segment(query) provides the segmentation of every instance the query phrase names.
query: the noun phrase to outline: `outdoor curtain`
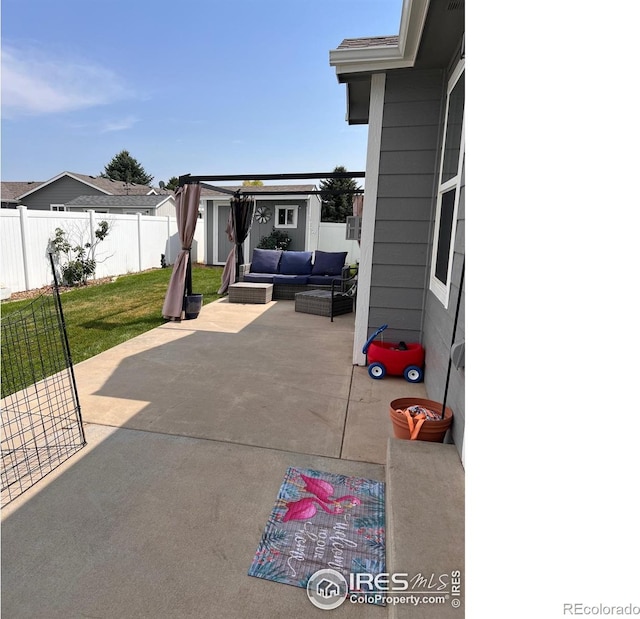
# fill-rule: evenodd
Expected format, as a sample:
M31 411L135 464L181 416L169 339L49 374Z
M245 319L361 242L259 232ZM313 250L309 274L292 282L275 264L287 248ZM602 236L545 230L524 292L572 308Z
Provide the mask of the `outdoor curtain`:
M185 282L189 265L191 247L197 222L201 189L200 184L186 184L176 191L176 216L181 249L176 258L162 310L163 317L169 319L181 319L185 292Z
M217 294L224 294L228 289L229 285L237 281L239 274L239 268L244 262L243 244L247 237L252 224L255 202L252 197L244 195L235 194L231 200L231 205L230 214L226 229L228 240L234 244L228 255L223 272L221 286Z

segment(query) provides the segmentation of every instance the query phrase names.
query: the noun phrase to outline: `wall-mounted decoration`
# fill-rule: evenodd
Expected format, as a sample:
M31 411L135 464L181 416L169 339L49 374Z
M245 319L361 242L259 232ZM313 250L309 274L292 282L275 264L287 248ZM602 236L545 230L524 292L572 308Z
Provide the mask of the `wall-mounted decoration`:
M255 219L258 223L263 224L269 222L272 216L271 210L266 206L261 206L256 209Z

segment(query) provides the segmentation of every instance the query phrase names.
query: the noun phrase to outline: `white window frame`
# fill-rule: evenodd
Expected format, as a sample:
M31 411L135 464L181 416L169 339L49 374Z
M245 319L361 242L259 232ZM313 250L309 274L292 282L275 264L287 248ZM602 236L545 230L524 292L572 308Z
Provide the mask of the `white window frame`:
M275 205L275 215L274 228L278 228L282 229L284 228L293 229L297 228L298 220L298 214L299 206L295 205ZM281 210L288 211L290 210L293 211L293 224L279 224L279 214ZM285 215L285 220L287 219Z
M446 142L446 131L449 112L449 102L451 93L464 72L465 64L464 58L457 65L449 81L447 89L447 101L440 161L439 182L434 229L434 237L432 251L429 288L447 310L449 301L457 224L457 219L465 144L465 124L466 108L463 115L461 139L457 171L455 176L443 183L442 179ZM455 190L451 236L447 269L447 282L445 283L438 279L435 274L439 239L442 199L443 195L451 190Z
M67 211L67 207L63 204L50 204L50 211L55 212L65 212Z

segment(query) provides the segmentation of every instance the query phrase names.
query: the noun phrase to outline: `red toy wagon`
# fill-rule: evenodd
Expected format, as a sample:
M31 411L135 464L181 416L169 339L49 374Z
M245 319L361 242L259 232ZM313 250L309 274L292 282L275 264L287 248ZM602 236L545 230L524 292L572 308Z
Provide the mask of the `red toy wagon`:
M367 355L368 361L368 374L375 379L381 379L387 374L392 375L403 376L408 382L415 383L421 382L425 376L423 370L425 358L425 349L418 343L405 343L376 342L372 341L389 326L385 324L378 329L367 341L363 348L363 353Z

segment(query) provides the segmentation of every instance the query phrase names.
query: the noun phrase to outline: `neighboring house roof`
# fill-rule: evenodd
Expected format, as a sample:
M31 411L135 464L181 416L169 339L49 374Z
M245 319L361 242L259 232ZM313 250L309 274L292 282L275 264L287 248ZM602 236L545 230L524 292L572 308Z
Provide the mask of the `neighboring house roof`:
M2 181L1 186L1 200L4 202L13 202L17 203L19 202L18 198L25 193L42 184L42 181Z
M244 191L258 194L262 192L295 192L299 194L306 194L316 189L315 185L275 185L253 186L233 186L219 185L219 187L235 192L239 189ZM219 197L230 198L231 196L225 193L216 191L207 187L203 186L201 190L201 197Z
M104 178L99 176L85 175L75 173L65 172L70 176L75 177L76 179L108 192L113 195L122 194L125 187L127 195L148 195L151 191L155 191L151 186L132 183L126 185L124 181L115 181L108 178Z
M128 185L121 181L116 181L98 176L79 174L65 171L44 182L37 184L18 196L18 198L23 198L56 181L65 176L67 176L109 195L113 195L122 194L124 189L130 195L145 195L158 192L152 187L133 183Z
M173 195L111 195L107 196L103 195L86 195L75 198L65 204L69 207L107 207L130 208L157 208L163 203L173 198Z

